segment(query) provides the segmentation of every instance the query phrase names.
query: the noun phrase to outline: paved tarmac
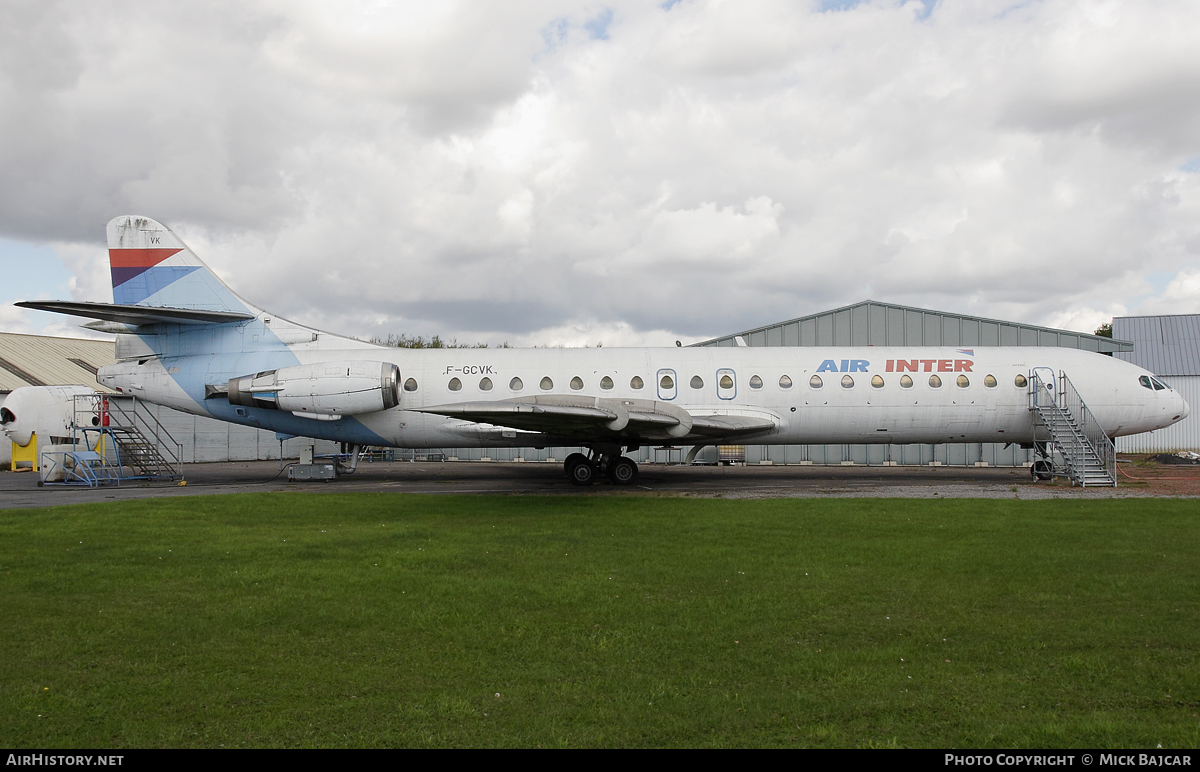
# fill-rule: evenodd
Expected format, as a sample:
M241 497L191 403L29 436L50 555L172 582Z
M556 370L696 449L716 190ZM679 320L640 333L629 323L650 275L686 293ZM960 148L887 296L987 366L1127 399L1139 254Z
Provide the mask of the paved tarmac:
M277 460L184 465L187 484L131 482L121 486L95 489L55 486L38 487L36 474L0 472L0 508L27 508L172 496L275 491L331 492L384 491L432 494L656 495L745 498L810 497L1001 498L1034 499L1139 497L1172 494L1145 483L1126 483L1117 488L1075 488L1061 480L1054 483L1034 482L1026 468L811 466L674 466L642 464L636 485L621 487L603 481L584 489L568 483L560 463L516 462L409 462L361 463L356 473L327 482L289 483Z

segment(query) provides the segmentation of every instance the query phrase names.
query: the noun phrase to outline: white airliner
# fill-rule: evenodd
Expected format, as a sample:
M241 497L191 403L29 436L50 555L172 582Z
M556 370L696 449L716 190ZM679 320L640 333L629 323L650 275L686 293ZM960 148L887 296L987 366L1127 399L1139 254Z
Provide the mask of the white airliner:
M601 472L620 485L636 480L637 466L621 453L646 445L885 443L1002 442L1043 447L1052 437L1031 409L1033 378L1040 369L1047 384L1064 372L1109 438L1162 428L1184 418L1190 409L1178 393L1135 365L1091 352L1051 347L984 347L969 349L918 347L813 348L695 347L624 349L396 349L323 332L278 317L242 299L217 278L169 228L146 217L120 216L107 224L114 304L41 301L17 305L98 319L90 327L117 333L117 364L100 368L98 383L150 402L235 423L358 446L429 448L583 446L592 452L568 457L565 469L573 483L588 484Z

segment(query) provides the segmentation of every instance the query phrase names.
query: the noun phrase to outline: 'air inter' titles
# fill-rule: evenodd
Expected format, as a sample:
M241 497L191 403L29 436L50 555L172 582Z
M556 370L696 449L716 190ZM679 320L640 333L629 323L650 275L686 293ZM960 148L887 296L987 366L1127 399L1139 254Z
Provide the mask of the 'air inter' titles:
M964 359L890 359L885 361L885 372L972 372L973 361ZM858 359L848 359L839 361L833 360L824 360L816 372L841 372L845 373L858 372L869 373L870 361Z

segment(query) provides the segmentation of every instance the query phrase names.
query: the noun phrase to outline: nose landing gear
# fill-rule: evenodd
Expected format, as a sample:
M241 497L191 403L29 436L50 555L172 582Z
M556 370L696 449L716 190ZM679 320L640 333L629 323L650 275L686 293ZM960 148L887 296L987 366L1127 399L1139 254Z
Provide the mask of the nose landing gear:
M628 485L634 483L638 476L638 465L627 457L618 455L622 449L618 447L609 452L593 450L590 458L582 453L573 453L564 461L564 471L572 484L582 486L591 485L599 474L604 473L614 485Z
M1051 451L1047 443L1037 442L1034 446L1035 452L1037 456L1031 466L1031 474L1035 480L1042 481L1051 480L1054 476L1054 469Z

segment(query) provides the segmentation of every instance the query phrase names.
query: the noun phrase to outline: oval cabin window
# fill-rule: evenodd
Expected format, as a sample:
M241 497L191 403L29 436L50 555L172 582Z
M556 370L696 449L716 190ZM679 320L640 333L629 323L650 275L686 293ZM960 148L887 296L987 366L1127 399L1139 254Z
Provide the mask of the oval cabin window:
M543 377L541 380L539 385L541 390L552 390L554 385L552 380L548 377Z
M849 375L844 375L841 380L841 386L846 389L854 388L854 379Z
M810 379L810 388L816 389L820 389L823 385L823 381L819 375L813 375Z
M600 382L600 388L604 390L609 390L613 389L614 385L613 380L608 376L604 376Z
M986 374L984 381L984 386L987 388L995 388L997 385L997 380L992 374Z
M573 390L579 390L583 389L584 385L583 381L580 377L576 376L571 379L569 386Z
M906 389L913 387L913 382L912 378L908 375L902 375L899 382L901 387Z
M635 390L639 390L643 388L644 384L643 380L638 376L633 376L630 382L631 389Z
M523 382L519 377L515 377L511 379L509 386L510 390L519 391L523 388Z
M782 375L779 380L779 387L783 389L790 389L792 386L792 381L788 375Z
M490 378L484 377L479 383L479 389L482 391L490 391L493 387L492 380L491 382Z
M660 381L660 388L664 390L669 390L674 388L674 383L672 378L668 375L663 375Z
M404 390L410 392L415 392L418 387L416 380L412 378L408 378L404 384Z
M959 375L956 380L956 385L960 388L966 388L970 385L967 376L963 375Z
M885 384L884 379L879 375L874 375L871 381L871 385L875 388L882 388Z
M1025 375L1021 374L1017 374L1014 380L1014 385L1019 388L1026 388L1028 384L1028 381Z
M722 389L731 389L734 387L734 383L731 377L727 375L722 375L719 381L719 387Z
M929 379L929 386L932 388L940 388L942 384L940 377L936 375L931 375Z
M690 387L694 389L702 389L704 385L703 379L700 376L696 375L691 378L690 383Z
M460 379L456 378L451 379L448 385L449 390L453 391L457 391L461 390L462 386Z
M762 379L757 375L753 375L749 380L749 384L750 388L755 389L761 389L763 385Z

